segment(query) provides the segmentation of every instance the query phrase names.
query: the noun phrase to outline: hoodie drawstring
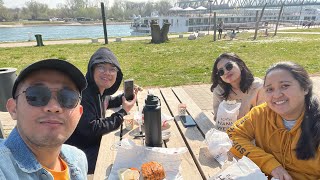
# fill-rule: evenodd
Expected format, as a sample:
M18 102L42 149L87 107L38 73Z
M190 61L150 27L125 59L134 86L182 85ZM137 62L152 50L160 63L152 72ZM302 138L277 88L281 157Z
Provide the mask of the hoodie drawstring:
M271 147L272 147L271 142L271 140L272 138L275 134L277 138L278 137L277 134L279 134L280 135L280 151L276 151L273 149L275 148L271 148L273 152L278 153L280 153L280 156L283 168L287 167L286 166L286 163L288 165L292 163L292 152L290 148L292 143L292 141L290 137L290 133L285 129L276 129L270 136L268 139L268 146ZM289 158L290 156L288 163L286 159L286 154L289 153Z

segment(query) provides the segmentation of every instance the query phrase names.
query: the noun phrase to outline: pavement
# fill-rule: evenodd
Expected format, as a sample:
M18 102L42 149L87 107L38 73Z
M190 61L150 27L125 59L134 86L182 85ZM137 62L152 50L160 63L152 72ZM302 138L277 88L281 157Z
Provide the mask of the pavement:
M43 40L43 44L45 45L49 45L68 44L88 44L93 43L94 40L92 39L83 39L79 40ZM36 46L38 42L34 41L29 41L27 42L14 42L0 43L0 48L3 47L27 47ZM121 37L121 41L125 41L142 40L151 40L151 36L136 36L134 37ZM117 38L108 38L108 42L117 42L116 39ZM178 35L169 35L168 38L177 38L180 36ZM103 43L106 41L103 39L98 39L98 42L96 43ZM187 33L186 36L184 37L187 37Z
M44 45L49 45L68 44L88 44L93 43L94 39L81 39L79 40L45 40L43 41ZM0 48L3 47L27 47L36 46L38 42L34 41L28 41L26 42L12 42L0 43ZM132 37L121 37L121 41L143 40L151 40L151 36L136 36ZM320 32L283 32L279 31L276 33L296 34L316 34L320 35ZM168 35L169 39L172 38L179 38L179 34L181 35L182 34L184 38L185 37L187 37L192 33L190 32L188 33L182 33L177 34L173 35ZM297 29L296 25L293 27L279 27L279 29L277 30L293 29ZM119 42L114 38L108 38L108 42ZM97 43L104 43L105 41L104 39L100 38ZM210 31L209 34L213 36L214 31ZM206 34L209 32L207 31L201 31L201 32ZM247 31L254 32L254 30L253 30L249 30ZM316 27L310 27L313 28L319 28L318 26ZM271 27L272 30L275 27Z

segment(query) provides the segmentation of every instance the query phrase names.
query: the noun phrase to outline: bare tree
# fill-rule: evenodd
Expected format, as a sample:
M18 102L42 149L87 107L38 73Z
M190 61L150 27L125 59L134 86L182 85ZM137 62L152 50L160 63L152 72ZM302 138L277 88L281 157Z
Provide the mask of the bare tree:
M48 5L46 4L40 3L32 0L27 2L26 3L27 9L31 15L31 19L37 19L41 17L42 18L48 18L47 13L48 9Z
M170 1L168 0L162 0L158 2L155 4L155 9L158 9L156 10L160 13L159 14L163 15L167 14L170 8L173 7Z

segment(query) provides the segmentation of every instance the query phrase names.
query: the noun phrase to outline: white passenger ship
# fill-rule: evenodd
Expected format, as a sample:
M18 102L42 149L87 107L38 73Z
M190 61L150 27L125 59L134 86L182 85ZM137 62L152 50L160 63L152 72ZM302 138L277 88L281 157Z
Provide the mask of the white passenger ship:
M169 31L171 33L189 32L213 30L214 28L214 23L213 12L211 13L206 8L202 7L203 10L193 10L185 8L174 7L173 9L180 9L178 10L173 10L167 15L160 15L156 12L153 12L150 17L133 16L133 23L131 24L132 34L147 33L151 33L150 22L153 20L157 22L161 28L164 23L171 23ZM251 9L229 9L218 11L216 19L217 25L220 21L224 21L224 29L250 29L254 28L256 20L256 11L259 10L259 17L262 9ZM317 8L313 7L289 7L284 9L279 22L284 25L290 25L292 26L309 22L316 24L320 22L320 7ZM280 8L266 8L262 17L260 27L263 27L268 24L275 24L279 16Z

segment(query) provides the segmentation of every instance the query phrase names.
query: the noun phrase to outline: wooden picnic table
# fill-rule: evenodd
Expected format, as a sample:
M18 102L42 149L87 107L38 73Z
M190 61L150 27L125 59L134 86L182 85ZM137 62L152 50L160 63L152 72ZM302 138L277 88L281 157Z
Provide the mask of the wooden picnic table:
M10 115L9 112L0 112L0 138L4 138L8 137L8 136L12 130L15 126L16 124L16 120L13 120Z
M206 111L202 111L182 87L176 87L172 88L160 88L144 90L138 94L138 107L141 111L144 105L144 101L147 96L148 91L150 91L155 95L159 97L161 101L161 112L174 117L174 121L169 121L166 130L171 132L171 136L168 141L164 141L163 146L165 148L174 148L187 147L188 151L181 156L182 161L181 164L181 174L184 179L189 179L193 180L197 179L207 179L215 175L220 169L220 165L210 154L206 145L204 136L210 129L214 127L214 123L212 122L213 116L212 112ZM98 180L108 179L110 173L116 157L117 152L114 148L115 144L120 141L120 129L117 130L103 136L101 142L99 153L93 179ZM185 128L178 117L178 103L185 103L187 106L187 113L193 117L197 124L197 126ZM134 134L139 132L138 125L135 125L132 131L123 130L123 138L128 138L134 141L138 145L143 145L143 140L139 138L134 139ZM137 110L137 107L130 112L133 113Z

